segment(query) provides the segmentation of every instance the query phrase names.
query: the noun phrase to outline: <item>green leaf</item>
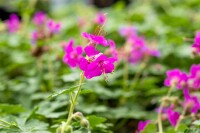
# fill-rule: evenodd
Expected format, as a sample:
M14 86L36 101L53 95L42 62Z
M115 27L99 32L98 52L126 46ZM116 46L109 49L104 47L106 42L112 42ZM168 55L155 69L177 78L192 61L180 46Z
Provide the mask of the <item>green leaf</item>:
M191 128L193 129L188 129L183 132L185 133L200 133L200 128Z
M146 127L141 133L156 133L156 131L157 129L155 124L148 124Z
M54 93L47 98L53 98L59 95L64 94L70 94L68 93L72 92L78 87L82 85L84 84L79 85L75 86L74 86L68 89L61 90L57 92Z
M93 128L98 125L106 121L106 119L102 117L94 116L96 115L90 115L92 116L88 116L87 118L90 124L90 127Z
M22 112L26 111L25 110L21 105L17 105L5 104L0 104L0 114L16 114Z

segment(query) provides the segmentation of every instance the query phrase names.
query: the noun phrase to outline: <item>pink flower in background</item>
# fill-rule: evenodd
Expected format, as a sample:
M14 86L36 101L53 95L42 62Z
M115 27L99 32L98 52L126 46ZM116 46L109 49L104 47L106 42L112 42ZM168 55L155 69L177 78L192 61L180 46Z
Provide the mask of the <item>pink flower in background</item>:
M118 58L118 51L117 53L115 42L112 40L108 40L108 42L110 45L110 46L109 50L112 56L112 57L116 59L117 62Z
M33 31L31 35L31 44L34 45L35 45L38 39L39 39L39 35L37 31Z
M7 27L10 33L13 33L18 31L20 27L20 21L17 15L15 14L11 14L9 18L6 22Z
M83 32L82 35L83 37L88 39L89 40L91 45L100 44L103 46L108 46L109 45L106 39L102 36L96 36L92 34L89 34L85 32Z
M179 89L182 89L187 86L187 82L188 78L187 74L182 72L178 69L172 69L174 70L169 70L166 72L167 76L167 78L166 78L164 83L166 87L167 86L170 87L174 85Z
M46 14L43 12L40 11L36 13L35 14L33 17L33 23L36 25L41 25L45 24L45 23L47 19Z
M138 124L138 128L136 132L137 133L139 133L144 130L146 126L150 123L152 122L149 120L145 120L147 121L140 121Z
M183 91L184 97L185 101L184 99L183 105L185 108L190 109L190 112L193 113L197 113L200 109L200 101L199 101L197 96L192 96L189 94L189 90L188 89L184 89Z
M192 46L197 53L200 53L200 32L199 30L196 34L194 40L194 44L193 42Z
M105 23L106 19L106 15L104 13L100 12L99 13L98 12L94 21L96 23L100 25L103 25Z
M180 116L180 113L176 111L173 110L173 107L169 107L166 112L167 114L168 119L171 125L175 127Z
M101 76L99 75L104 74L110 73L114 71L114 62L117 60L113 58L109 58L102 53L101 53L94 48L96 47L91 46L87 46L85 49L86 55L89 57L83 58L80 61L80 69L84 71L84 74L87 79L90 79L97 76Z
M48 28L51 33L58 33L59 32L61 27L60 23L57 23L52 20L49 20L47 23Z
M200 89L200 65L197 65L195 64L191 66L190 70L190 74L188 80L188 84L189 88L197 90Z
M73 44L74 46L74 41L72 38L65 47L64 45L65 54L63 58L63 62L67 64L72 68L78 66L81 58L82 58L82 55L83 51L81 46L74 47Z
M119 31L120 35L124 37L128 37L137 36L137 31L135 27L131 26L125 26L121 27Z

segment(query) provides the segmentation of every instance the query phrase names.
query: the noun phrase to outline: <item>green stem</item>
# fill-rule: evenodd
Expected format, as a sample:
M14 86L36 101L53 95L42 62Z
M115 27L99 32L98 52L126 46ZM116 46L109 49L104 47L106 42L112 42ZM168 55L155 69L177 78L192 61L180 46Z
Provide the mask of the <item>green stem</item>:
M127 83L128 79L128 64L127 60L124 64L124 68L123 81L124 81L123 84L123 90L126 91L127 89L127 85L128 81Z
M65 125L65 127L69 125L70 125L73 113L76 103L76 102L81 90L82 84L84 80L84 76L83 71L80 76L79 85L76 92L75 93L73 99L72 96L73 96L71 93L70 98L72 98L69 112L67 121Z
M161 104L159 108L158 117L157 119L158 123L158 127L159 133L163 133L162 120L162 111L165 104L165 102L162 98ZM169 98L171 94L174 87L172 87L174 86L170 87L166 96L167 97Z
M141 65L136 72L136 73L132 81L132 83L130 87L130 90L134 89L136 86L138 82L138 81L143 69L146 67L146 63L145 62L141 64Z

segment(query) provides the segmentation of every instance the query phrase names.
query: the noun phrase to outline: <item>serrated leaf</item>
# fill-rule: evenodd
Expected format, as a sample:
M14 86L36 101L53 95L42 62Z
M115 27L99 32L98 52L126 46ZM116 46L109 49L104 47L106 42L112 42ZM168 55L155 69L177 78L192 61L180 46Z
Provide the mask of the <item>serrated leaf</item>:
M106 119L105 118L93 115L89 116L87 118L90 124L90 127L93 128L98 125L106 121Z
M84 85L82 84L80 85L74 86L68 89L61 90L57 92L54 93L47 98L53 98L59 95L64 94L69 94L69 93L74 91L77 87Z

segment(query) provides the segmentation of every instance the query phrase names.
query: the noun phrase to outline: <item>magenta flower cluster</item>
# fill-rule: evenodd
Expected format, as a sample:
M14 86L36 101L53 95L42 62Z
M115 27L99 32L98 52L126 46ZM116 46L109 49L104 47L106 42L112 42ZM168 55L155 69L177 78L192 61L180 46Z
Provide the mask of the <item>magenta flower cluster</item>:
M99 76L103 74L112 73L114 70L114 62L116 62L117 61L115 57L108 57L104 54L97 50L96 47L99 45L106 46L110 45L109 42L111 41L107 41L104 36L98 35L89 34L83 31L82 36L85 38L89 40L88 45L84 48L82 48L82 46L73 47L74 41L72 40L70 40L67 45L66 43L65 50L65 54L63 58L64 63L68 64L69 66L73 68L78 66L84 73L85 77L88 79L90 79L94 77ZM114 41L111 42L111 47L113 47L114 43ZM86 57L83 56L83 53L87 54L86 55Z
M121 28L120 29L120 35L126 38L126 43L124 47L124 53L121 54L122 58L124 58L128 60L130 62L134 64L139 62L143 60L145 58L147 58L151 56L158 57L160 56L160 52L156 49L150 48L147 44L144 38L144 37L139 36L137 33L136 28L132 27L133 26L129 26L125 27L125 26Z
M17 32L20 28L20 22L19 17L15 14L11 14L8 20L6 20L6 24L9 32L12 33Z
M164 82L165 86L180 89L182 89L184 98L184 100L182 103L183 110L185 110L193 114L197 113L200 109L200 101L197 96L194 96L190 94L191 91L195 91L200 89L200 75L199 77L200 71L200 65L198 64L199 65L193 64L190 69L190 73L188 74L184 72L183 72L179 69L168 70L166 73L167 77ZM166 113L168 117L168 119L172 126L176 126L178 120L180 116L180 113L175 111L174 110L174 106L167 109Z
M200 64L195 64L193 65L192 65L190 69L190 73L188 74L184 72L180 71L182 70L176 69L170 70L166 72L167 76L167 77L164 82L165 86L172 87L172 86L177 88L178 89L184 89L199 90L200 88Z
M37 26L37 29L36 30L32 32L31 37L31 42L34 46L36 44L38 40L42 40L43 39L52 37L53 35L59 33L61 28L61 27L60 23L58 23L48 18L46 14L45 13L40 11L40 12L35 13L34 17L33 15L33 21L32 19L33 23Z

